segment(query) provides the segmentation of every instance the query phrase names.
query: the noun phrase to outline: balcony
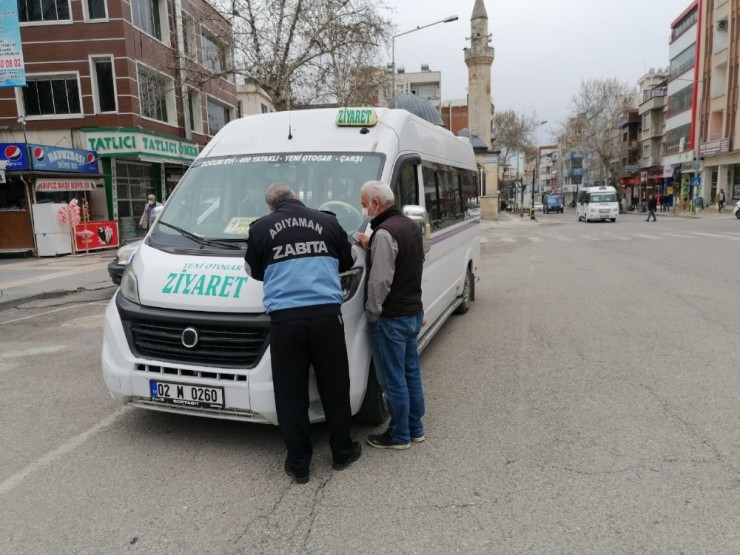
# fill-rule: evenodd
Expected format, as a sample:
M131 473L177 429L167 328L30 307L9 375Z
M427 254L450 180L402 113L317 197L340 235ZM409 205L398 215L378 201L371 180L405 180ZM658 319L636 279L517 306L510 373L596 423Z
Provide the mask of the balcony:
M661 89L664 91L663 94L657 94L649 98L644 98L642 103L639 107L639 113L642 114L654 110L662 109L665 105L665 95L666 97L665 89ZM645 93L654 92L652 91L645 91Z
M649 156L640 158L640 168L647 168L655 166L661 166L662 162L661 158L656 156Z

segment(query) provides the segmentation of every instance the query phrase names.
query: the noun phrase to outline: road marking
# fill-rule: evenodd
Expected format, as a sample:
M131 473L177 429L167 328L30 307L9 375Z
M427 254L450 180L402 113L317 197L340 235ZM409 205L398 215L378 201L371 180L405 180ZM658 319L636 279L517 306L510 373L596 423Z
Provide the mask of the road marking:
M8 493L17 487L26 478L33 473L50 464L60 457L72 451L81 445L97 433L111 425L126 412L133 409L127 406L123 406L112 414L84 432L70 439L55 449L49 452L28 465L20 471L0 483L0 495Z
M664 235L675 238L688 239L694 239L698 237L674 232L663 232L663 236Z
M588 235L580 235L581 238L586 239L590 241L599 241L599 238Z
M633 240L629 237L627 237L611 232L602 232L605 237L624 241L629 241Z
M70 346L68 345L54 345L42 347L31 348L0 353L0 359L19 358L19 357L32 356L40 354L50 354L65 350Z
M644 234L631 234L635 236L635 237L639 237L648 239L653 240L657 240L661 238L652 235Z
M480 241L481 244L488 243L488 239L484 237L482 237L481 236Z
M528 236L525 238L534 243L542 242L542 238L533 236Z
M514 238L510 237L500 237L495 239L498 242L512 243L516 241Z
M40 313L19 318L11 320L0 322L0 326L1 325L22 321L44 315L66 310L77 308L88 305L107 305L108 301L96 301L94 302L82 303L61 307L55 309Z
M554 238L557 240L564 242L571 242L574 241L570 238L569 238L562 236L554 235L550 235L550 237Z
M108 263L99 263L87 267L50 273L33 277L29 277L14 281L0 283L0 290L7 289L14 287L56 279L62 277L95 271L106 268Z
M728 238L724 235L716 234L712 233L700 232L690 232L691 234L699 236L717 238Z

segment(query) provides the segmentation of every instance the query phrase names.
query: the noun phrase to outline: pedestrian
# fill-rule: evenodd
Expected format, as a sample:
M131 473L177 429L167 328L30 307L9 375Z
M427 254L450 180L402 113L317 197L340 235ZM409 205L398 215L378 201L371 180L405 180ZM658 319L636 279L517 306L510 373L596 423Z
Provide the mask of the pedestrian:
M155 194L149 194L147 198L147 203L140 219L139 226L144 229L149 229L155 222L157 215L155 208L163 206L157 201Z
M369 181L361 187L361 203L372 228L372 236L360 235L359 242L368 249L365 311L377 375L390 413L390 419L387 430L380 434L368 436L367 441L372 447L386 449L408 449L411 442L423 442L425 437L422 421L425 409L417 340L423 321L422 291L421 286L424 252L421 228L395 206L393 193L389 186L379 181Z
M648 211L648 215L646 221L650 221L650 218L652 215L653 221L657 221L655 211L656 213L657 202L651 193L649 197L647 204Z
M313 367L320 396L329 430L334 470L342 470L361 457L361 444L353 441L350 434L351 420L349 368L341 309L343 294L339 274L353 267L352 246L334 214L306 207L292 189L284 183L275 183L266 188L265 197L270 213L252 223L249 230L245 260L249 274L255 279L263 282L265 308L271 319L270 346L275 401L279 425L287 450L284 470L298 484L307 484L312 453L309 419L309 367Z
M724 207L725 201L725 197L724 190L720 189L718 196L718 210L720 214L721 212Z

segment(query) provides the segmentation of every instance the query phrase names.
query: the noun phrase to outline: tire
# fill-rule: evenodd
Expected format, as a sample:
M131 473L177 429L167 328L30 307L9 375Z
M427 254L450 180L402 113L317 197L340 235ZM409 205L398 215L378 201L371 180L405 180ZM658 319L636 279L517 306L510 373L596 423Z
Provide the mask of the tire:
M387 408L382 393L382 389L378 383L374 366L371 360L369 371L367 387L364 399L360 409L354 417L361 422L370 425L378 425L384 423L388 416Z
M737 219L740 219L740 210L738 210L735 214Z
M467 313L469 311L473 297L473 276L471 271L467 268L466 272L462 295L462 303L455 309L454 314L462 315Z
M610 220L612 223L616 222L616 218L610 218Z

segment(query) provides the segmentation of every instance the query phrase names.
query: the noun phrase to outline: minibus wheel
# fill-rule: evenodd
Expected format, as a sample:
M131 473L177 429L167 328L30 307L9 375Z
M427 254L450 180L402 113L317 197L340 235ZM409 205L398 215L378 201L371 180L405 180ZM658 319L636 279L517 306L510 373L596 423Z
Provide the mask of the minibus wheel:
M462 295L462 301L460 305L455 309L454 313L461 315L467 313L470 309L472 298L473 277L469 267L466 271L465 278Z
M367 387L364 399L360 409L354 417L360 422L371 425L378 425L384 423L388 416L387 407L383 398L382 389L377 380L376 373L373 362L371 361L368 378Z

